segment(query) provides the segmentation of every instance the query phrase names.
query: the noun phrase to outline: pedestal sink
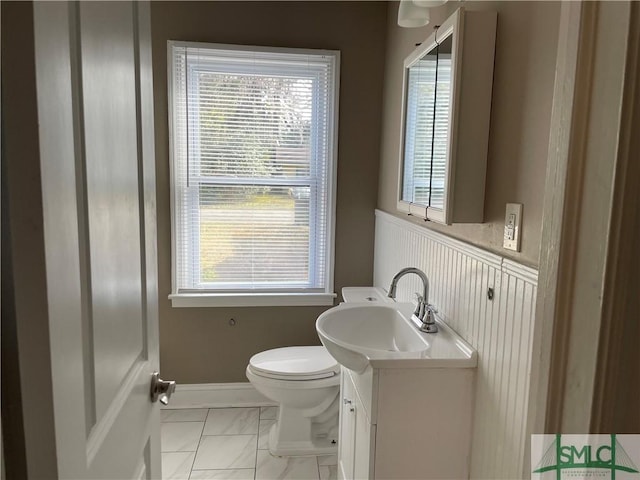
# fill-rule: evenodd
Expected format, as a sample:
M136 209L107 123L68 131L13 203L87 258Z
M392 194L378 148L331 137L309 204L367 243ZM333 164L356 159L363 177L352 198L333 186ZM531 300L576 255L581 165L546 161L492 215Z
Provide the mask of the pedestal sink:
M343 303L323 313L316 322L316 328L321 341L330 353L340 364L357 373L361 373L370 365L375 368L419 368L474 367L477 363L476 352L443 323L438 333L428 334L420 332L410 320L414 307L411 303L395 303L375 304Z

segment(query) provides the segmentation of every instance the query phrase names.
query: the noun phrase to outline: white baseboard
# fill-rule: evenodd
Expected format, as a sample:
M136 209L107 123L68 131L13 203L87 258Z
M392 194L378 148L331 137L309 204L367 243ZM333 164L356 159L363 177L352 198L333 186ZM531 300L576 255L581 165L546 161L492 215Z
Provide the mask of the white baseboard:
M260 393L249 383L213 383L211 384L178 384L168 406L162 408L169 409L206 408L245 407L274 406L278 404L266 398Z

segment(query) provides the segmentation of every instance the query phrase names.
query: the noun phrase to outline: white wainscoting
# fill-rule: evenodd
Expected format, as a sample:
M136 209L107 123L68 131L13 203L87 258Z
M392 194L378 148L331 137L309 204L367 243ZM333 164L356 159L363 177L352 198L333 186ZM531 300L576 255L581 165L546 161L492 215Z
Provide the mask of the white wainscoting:
M380 211L376 211L374 285L387 289L394 274L404 267L414 266L423 270L430 279L429 301L438 309L440 317L477 350L479 358L476 391L476 401L471 456L471 479L522 478L526 445L526 433L531 364L531 349L537 288L537 270L531 268ZM417 276L411 275L399 281L397 298L404 301L411 300L414 293L423 290ZM493 300L488 300L488 291L493 288Z

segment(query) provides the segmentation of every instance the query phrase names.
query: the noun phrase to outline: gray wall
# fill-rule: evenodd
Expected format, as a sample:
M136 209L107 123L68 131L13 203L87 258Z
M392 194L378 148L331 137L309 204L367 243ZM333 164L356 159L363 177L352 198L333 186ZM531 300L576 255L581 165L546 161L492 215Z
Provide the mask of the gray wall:
M411 217L405 217L419 224L533 266L538 265L544 186L560 12L559 2L505 2L467 2L463 5L469 10L494 10L498 12L498 21L485 202L485 222L481 224L462 224L444 226ZM433 25L440 23L459 6L459 2L450 2L444 6L433 10L431 26L411 29L397 27L397 3L389 3L383 106L383 118L378 208L393 214L399 214L396 209L402 94L403 62L405 57L421 42L431 34ZM507 202L524 203L523 220L522 250L519 254L502 248L505 208Z
M157 168L160 344L162 376L182 383L245 382L244 370L251 355L263 350L282 346L319 344L314 325L316 318L326 308L318 307L247 308L172 308L167 297L171 288L171 260L166 55L166 40L175 40L292 47L334 49L341 51L339 135L335 274L335 291L339 293L342 286L371 284L374 230L374 210L377 196L382 86L384 62L387 5L383 2L152 2L152 25ZM230 317L238 322L233 328L228 324Z

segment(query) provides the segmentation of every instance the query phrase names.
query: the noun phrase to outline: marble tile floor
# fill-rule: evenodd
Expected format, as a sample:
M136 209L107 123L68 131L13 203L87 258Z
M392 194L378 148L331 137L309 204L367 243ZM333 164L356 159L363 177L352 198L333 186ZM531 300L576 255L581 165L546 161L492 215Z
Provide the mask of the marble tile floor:
M310 457L275 457L269 454L267 442L269 429L275 421L278 407L250 408L182 409L161 409L161 436L163 480L206 480L211 479L236 480L335 480L337 476L337 457L333 455Z

